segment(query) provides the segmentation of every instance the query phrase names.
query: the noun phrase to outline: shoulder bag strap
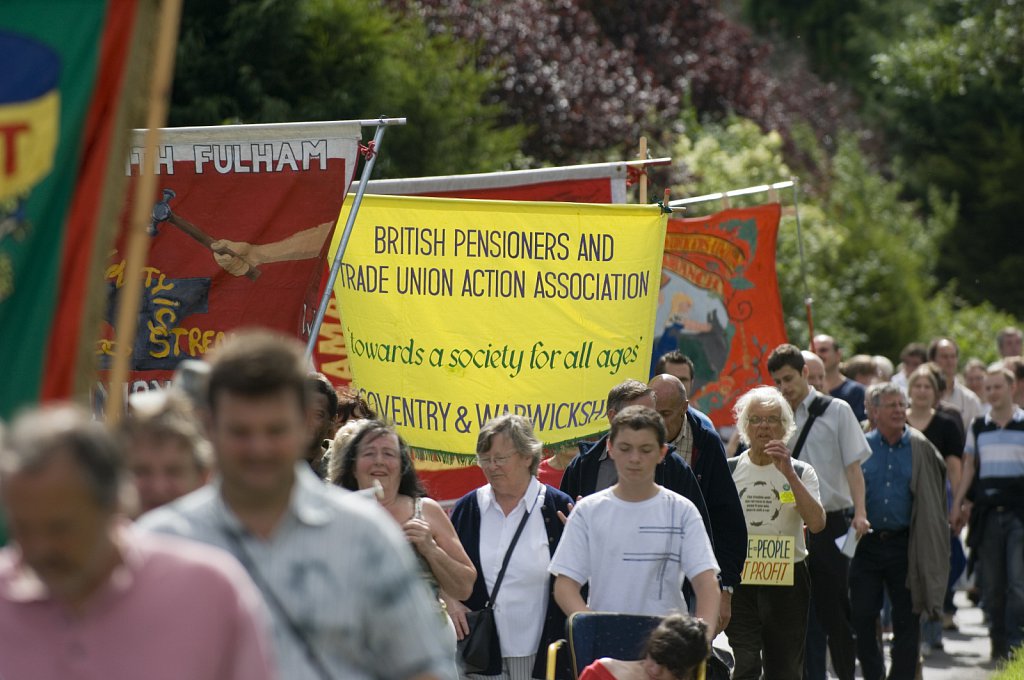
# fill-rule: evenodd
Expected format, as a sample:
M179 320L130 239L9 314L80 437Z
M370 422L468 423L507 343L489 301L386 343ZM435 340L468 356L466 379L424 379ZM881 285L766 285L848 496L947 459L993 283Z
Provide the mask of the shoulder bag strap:
M531 510L525 512L510 543L505 555L502 565L485 608L493 606L494 603L508 566L514 549L523 530L532 512L532 507ZM543 485L534 503L534 508L538 503L543 504L544 500L545 490Z
M236 531L225 525L221 527L223 534L227 537L233 548L232 552L241 563L263 595L269 606L277 611L289 631L303 649L307 659L319 678L323 680L335 680L313 644L306 635L299 624L293 619L276 593L263 576Z
M798 438L797 442L791 455L793 459L798 459L810 430L813 423L819 415L823 414L831 401L831 399L818 394L812 401L808 409L808 418L803 427Z

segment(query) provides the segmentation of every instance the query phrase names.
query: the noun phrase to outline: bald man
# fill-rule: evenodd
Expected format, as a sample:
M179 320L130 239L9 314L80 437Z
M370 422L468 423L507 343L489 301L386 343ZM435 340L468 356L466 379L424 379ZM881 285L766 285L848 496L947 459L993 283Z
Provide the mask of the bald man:
M813 352L804 349L801 353L803 355L808 372L806 377L807 383L817 391L823 393L826 391L824 386L825 382L825 368L824 364L818 355Z
M654 392L657 411L665 422L668 442L674 445L678 454L688 462L696 476L707 507L716 558L719 564L722 589L721 630L727 625L731 614L731 596L734 588L739 585L747 548L747 528L737 490L728 467L723 445L716 431L701 420L702 413L689 406L685 385L676 377L668 373L653 377L647 386Z

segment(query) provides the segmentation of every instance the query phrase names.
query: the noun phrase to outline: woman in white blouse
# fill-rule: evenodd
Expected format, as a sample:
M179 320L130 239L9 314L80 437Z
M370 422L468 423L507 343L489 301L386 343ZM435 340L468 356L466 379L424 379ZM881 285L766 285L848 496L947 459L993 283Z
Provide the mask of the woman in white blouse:
M471 677L525 680L544 677L544 652L548 644L563 636L564 616L552 597L552 579L546 570L564 527L558 513L565 515L571 510L571 498L553 487L542 484L536 478L542 446L527 418L510 414L487 421L477 437L477 462L488 481L486 485L464 496L453 510L452 520L460 539L478 573L472 595L462 603L450 603L449 609L460 640L469 632L465 613L483 608L489 599L509 547L524 516L528 512L522 532L512 551L507 570L495 600L494 609L502 656L482 674Z

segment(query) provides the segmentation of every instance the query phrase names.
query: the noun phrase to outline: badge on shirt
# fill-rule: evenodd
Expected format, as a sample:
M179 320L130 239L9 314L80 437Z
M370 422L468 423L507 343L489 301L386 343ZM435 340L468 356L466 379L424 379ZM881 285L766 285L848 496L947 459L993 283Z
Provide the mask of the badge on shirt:
M795 503L795 495L791 488L789 484L784 484L782 490L779 494L779 499L781 503L786 504L791 503Z

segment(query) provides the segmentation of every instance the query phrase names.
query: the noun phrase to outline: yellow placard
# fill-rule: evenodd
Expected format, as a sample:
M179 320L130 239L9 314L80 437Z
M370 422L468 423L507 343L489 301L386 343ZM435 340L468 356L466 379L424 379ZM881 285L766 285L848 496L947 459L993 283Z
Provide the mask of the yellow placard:
M550 444L592 435L607 428L605 399L610 388L630 377L646 381L650 364L651 340L659 289L666 217L657 206L598 205L366 196L359 210L336 285L354 383L379 416L394 422L413 447L439 454L420 469L465 465L475 450L476 432L489 418L509 411L530 417L540 438ZM350 196L339 220L331 253L336 252L352 200Z
M748 536L748 552L742 574L741 582L746 585L768 585L789 586L794 584L793 571L795 548L795 538L791 536L752 535Z

